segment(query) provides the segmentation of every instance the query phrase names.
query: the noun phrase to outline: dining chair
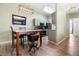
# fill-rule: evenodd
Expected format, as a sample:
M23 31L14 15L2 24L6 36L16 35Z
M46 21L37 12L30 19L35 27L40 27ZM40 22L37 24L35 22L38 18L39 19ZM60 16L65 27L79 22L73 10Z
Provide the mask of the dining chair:
M38 41L39 35L35 33L36 34L26 36L28 37L28 39L29 51L28 52L32 51L33 48L35 54L36 49L40 49L36 46L38 46Z
M13 31L13 27L11 26L10 26L12 33L12 46L14 49L15 43L16 42L14 42L16 38L16 32ZM19 37L21 41L21 45L24 49L24 38L25 34L20 34Z

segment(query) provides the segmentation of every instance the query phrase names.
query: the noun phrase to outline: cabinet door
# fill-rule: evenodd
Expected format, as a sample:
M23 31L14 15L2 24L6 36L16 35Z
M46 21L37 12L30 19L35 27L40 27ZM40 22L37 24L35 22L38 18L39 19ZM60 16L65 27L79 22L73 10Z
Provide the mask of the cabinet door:
M46 23L47 28L50 29L51 29L51 25L53 24L50 23Z
M35 26L35 19L33 19L33 26Z
M54 42L56 42L56 31L50 30L49 28L48 33L48 40Z

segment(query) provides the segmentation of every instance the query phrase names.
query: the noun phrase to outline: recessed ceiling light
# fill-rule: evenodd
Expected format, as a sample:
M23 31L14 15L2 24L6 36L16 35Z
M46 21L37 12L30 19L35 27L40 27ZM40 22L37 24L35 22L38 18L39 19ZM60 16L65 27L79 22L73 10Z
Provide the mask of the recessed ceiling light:
M52 9L51 8L46 6L44 9L44 12L51 14L56 11Z

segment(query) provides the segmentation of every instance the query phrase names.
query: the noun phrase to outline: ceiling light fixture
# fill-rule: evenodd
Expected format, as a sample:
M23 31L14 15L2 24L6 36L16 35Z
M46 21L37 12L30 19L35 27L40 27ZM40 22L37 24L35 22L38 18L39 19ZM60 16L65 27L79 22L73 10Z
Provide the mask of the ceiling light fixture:
M26 11L27 12L31 12L32 14L33 10L31 9L25 8L23 5L19 4L19 9L22 10Z
M51 14L56 11L54 10L49 7L45 7L44 10L44 12Z

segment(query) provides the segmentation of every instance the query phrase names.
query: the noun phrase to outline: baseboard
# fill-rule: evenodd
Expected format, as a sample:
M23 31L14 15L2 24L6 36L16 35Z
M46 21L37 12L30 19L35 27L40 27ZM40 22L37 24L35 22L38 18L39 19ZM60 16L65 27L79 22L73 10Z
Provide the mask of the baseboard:
M66 37L57 43L55 44L58 45L62 43L62 42L68 38L70 37L68 36L66 36Z
M12 43L12 41L6 41L4 42L0 42L0 46L2 44L4 44Z
M65 37L63 40L62 40L57 43L54 42L49 40L49 42L55 45L58 45L68 38L70 36ZM0 44L3 44L12 43L12 41L7 41L3 42L0 42Z
M12 41L6 41L4 42L0 42L0 45L5 44L12 44ZM25 42L26 44L28 43L26 42ZM16 43L16 40L15 41Z
M49 40L48 42L52 44L57 45L55 42Z
M70 37L68 36L66 37L62 40L57 43L49 40L49 42L53 44L58 46L60 44L65 40Z

